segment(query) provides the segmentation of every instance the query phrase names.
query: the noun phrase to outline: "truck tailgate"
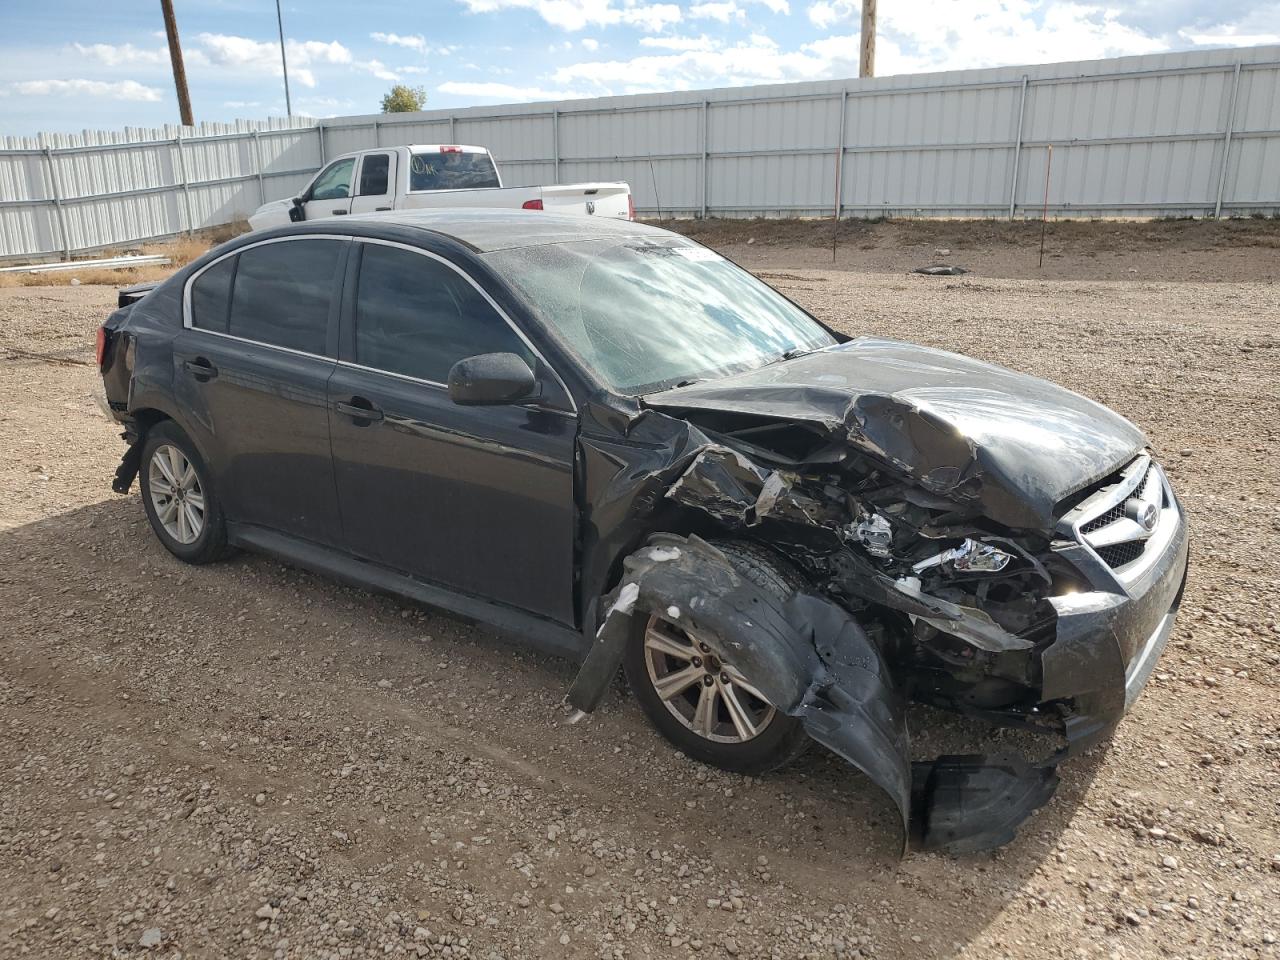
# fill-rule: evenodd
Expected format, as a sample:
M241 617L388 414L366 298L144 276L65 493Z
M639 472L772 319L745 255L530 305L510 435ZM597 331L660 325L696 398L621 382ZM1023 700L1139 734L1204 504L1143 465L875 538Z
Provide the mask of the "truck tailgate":
M574 215L591 215L624 219L630 219L629 201L630 190L626 182L613 183L587 183L567 185L551 185L542 187L543 210L550 212Z

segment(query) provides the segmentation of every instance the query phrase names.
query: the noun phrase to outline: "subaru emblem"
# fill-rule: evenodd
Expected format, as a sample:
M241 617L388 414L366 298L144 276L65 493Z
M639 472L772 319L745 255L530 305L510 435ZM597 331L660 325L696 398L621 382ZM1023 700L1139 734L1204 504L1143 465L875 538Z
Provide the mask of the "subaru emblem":
M1145 532L1150 533L1155 529L1159 516L1159 507L1154 503L1139 500L1135 498L1130 500L1126 505L1126 514L1134 521L1139 524Z

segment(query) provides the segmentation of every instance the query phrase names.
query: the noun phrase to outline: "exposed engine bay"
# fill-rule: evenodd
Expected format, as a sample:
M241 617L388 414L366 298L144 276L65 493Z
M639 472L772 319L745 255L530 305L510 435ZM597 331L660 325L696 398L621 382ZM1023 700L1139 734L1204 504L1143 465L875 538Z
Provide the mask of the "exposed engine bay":
M822 356L789 390L769 371L748 375L765 383L693 385L648 398L636 432L676 432L669 463L637 480L647 491L635 499L660 528L693 535L656 534L626 559L621 577L602 605L599 633L568 698L581 711L593 710L618 667L630 617L675 609L757 685L771 705L801 720L808 734L862 770L892 798L902 818L904 844L962 852L988 849L1011 840L1017 825L1053 795L1057 763L1107 736L1141 688L1172 627L1186 572L1186 528L1171 490L1132 424L1079 396L1004 370L1000 375L1036 385L1040 397L953 383L919 403L896 393L850 393L848 359L841 358L839 387L815 389L840 353L861 348L882 354L907 345L857 340ZM906 702L917 701L1055 737L1044 757L950 756L912 764L905 715ZM739 537L769 548L805 585L783 604L737 574L714 540ZM929 372L936 383L941 363L998 369L938 353Z

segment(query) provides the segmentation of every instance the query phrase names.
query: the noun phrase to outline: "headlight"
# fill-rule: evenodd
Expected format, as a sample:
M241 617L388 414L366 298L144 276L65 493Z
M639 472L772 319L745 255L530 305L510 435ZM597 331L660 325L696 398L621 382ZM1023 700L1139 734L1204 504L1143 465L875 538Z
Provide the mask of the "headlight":
M950 561L955 571L966 573L991 573L1003 571L1014 558L1014 555L988 544L966 538L959 546L946 550L913 565L913 571L918 573Z

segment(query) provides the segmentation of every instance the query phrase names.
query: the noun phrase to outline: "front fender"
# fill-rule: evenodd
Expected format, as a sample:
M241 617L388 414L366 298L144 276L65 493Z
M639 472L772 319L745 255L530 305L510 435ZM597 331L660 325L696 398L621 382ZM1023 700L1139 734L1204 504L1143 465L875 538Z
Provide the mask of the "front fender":
M1057 782L1052 766L1036 767L1006 757L943 757L931 763L911 764L903 697L883 653L848 611L827 598L801 592L783 601L741 576L722 552L699 538L659 534L625 560L622 581L609 598L605 620L567 698L582 713L595 710L616 673L631 635L630 617L658 613L694 629L717 654L739 668L774 707L798 719L812 738L845 759L887 794L899 813L903 853L913 837L921 848L946 848L960 853L988 849L1012 839L1016 826L1051 796Z

